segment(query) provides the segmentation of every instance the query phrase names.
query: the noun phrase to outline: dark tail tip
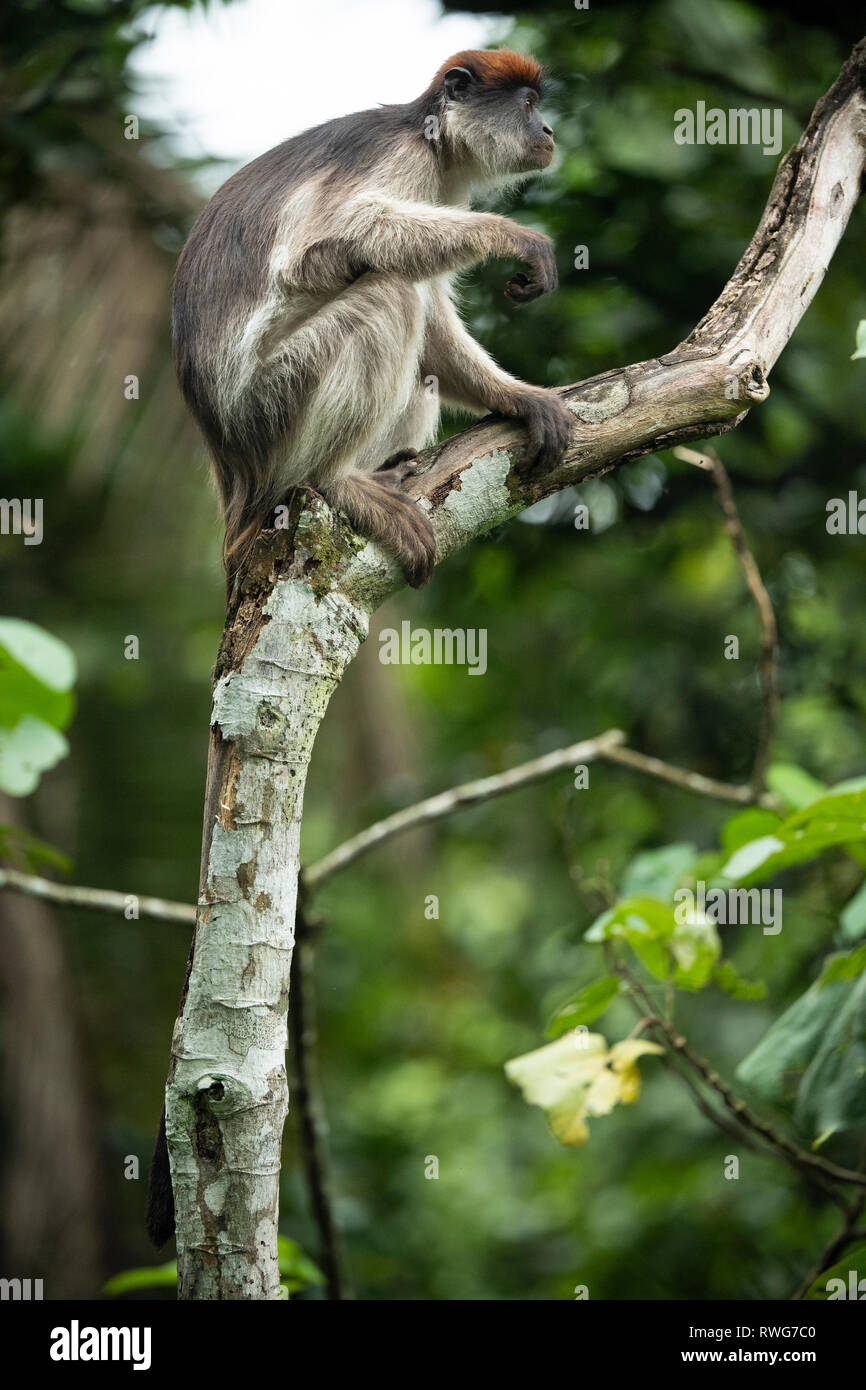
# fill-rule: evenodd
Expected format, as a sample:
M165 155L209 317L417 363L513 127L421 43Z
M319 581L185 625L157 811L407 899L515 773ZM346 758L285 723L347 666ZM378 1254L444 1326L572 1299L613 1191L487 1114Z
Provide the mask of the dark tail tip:
M166 1137L165 1114L164 1108L149 1175L146 1216L147 1231L154 1246L159 1250L175 1233L175 1210Z
M223 562L226 574L226 597L229 604L235 579L239 571L248 558L260 531L269 517L266 511L254 516L243 525L227 527L223 553Z

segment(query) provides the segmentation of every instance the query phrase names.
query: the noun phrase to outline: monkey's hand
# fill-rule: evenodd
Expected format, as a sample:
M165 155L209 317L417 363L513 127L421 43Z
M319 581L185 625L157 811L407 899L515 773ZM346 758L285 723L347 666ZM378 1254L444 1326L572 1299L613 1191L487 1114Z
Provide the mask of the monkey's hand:
M514 225L518 230L515 239L515 249L518 255L528 266L529 274L519 272L507 282L505 295L517 303L526 303L557 289L559 282L552 241L548 236Z
M570 441L575 419L560 395L554 390L530 387L523 390L515 397L513 410L509 412L525 426L529 441L526 457L528 470L540 472L547 471L560 459Z

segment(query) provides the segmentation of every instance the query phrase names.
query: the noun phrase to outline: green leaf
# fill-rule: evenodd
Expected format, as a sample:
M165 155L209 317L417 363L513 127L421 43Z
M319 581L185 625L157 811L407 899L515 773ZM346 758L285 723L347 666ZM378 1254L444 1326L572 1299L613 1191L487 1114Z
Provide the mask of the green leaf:
M703 988L711 978L714 966L721 954L721 942L714 922L705 918L696 919L677 924L668 944L675 961L674 980L676 987L694 991Z
M672 907L653 897L640 896L623 898L596 919L584 935L585 940L597 942L607 939L622 938L629 927L639 929L659 940L666 940L672 935L676 925Z
M818 981L819 985L824 986L838 980L850 980L858 978L866 967L866 944L849 952L835 953L827 958Z
M721 990L735 998L743 1000L756 1000L765 998L767 994L766 984L762 981L750 981L741 977L732 962L723 959L714 966L712 974L713 980Z
M0 728L0 789L17 796L27 795L35 789L42 773L56 764L68 751L68 745L64 736L42 719L25 714L12 730Z
M0 618L0 648L42 684L55 691L67 691L74 685L76 677L76 664L74 654L64 642L32 623L14 618Z
M789 1102L796 1091L795 1119L799 1127L811 1136L814 1148L838 1131L857 1127L866 1121L866 977L859 949L846 957L832 956L821 977L773 1024L759 1044L738 1067L735 1075L767 1100L776 1103Z
M841 912L840 916L841 934L847 940L857 940L866 933L866 881Z
M665 944L674 934L676 923L672 907L653 897L627 897L597 918L585 934L584 939L593 942L607 940L622 940L628 943L651 974L660 979L667 979L671 972L672 961Z
M815 1147L837 1132L857 1127L866 1121L866 974L861 973L856 980L832 983L824 987L826 993L840 986L848 991L847 997L835 1012L824 1032L820 1045L803 1078L798 1094L795 1118L806 1132L812 1134Z
M733 882L748 882L786 849L785 843L779 835L769 834L740 846L722 868L722 875ZM771 870L759 875L766 877Z
M670 900L681 878L688 870L695 858L696 848L692 843L676 843L637 855L624 872L620 893L623 898L649 895L664 901Z
M866 319L859 321L856 331L855 340L855 350L850 360L854 360L866 358Z
M767 771L767 787L788 807L794 810L802 809L817 800L827 792L826 786L797 765L781 763L773 763Z
M721 868L728 856L720 851L713 851L699 854L692 863L686 880L689 886L694 888L699 880L709 885L715 884L721 875Z
M608 938L608 927L614 919L614 909L610 908L604 911L596 918L584 934L584 940L594 943L599 943Z
M121 1272L109 1278L104 1285L104 1293L110 1297L146 1288L165 1287L177 1288L177 1265L174 1259L162 1265L157 1266L136 1268Z
M54 847L41 840L22 827L11 824L0 824L0 857L10 859L19 864L24 864L28 870L36 870L47 865L67 874L71 870L72 862L70 858Z
M851 1245L837 1262L820 1274L803 1297L810 1301L834 1301L842 1298L861 1300L862 1296L858 1287L860 1280L866 1277L866 1241Z
M792 1100L801 1079L814 1056L831 1021L851 987L844 982L839 981L824 986L816 982L775 1021L761 1040L736 1068L736 1078L749 1086L765 1101L782 1104Z
M66 644L33 624L16 619L0 619L0 788L14 795L25 795L34 790L43 771L52 766L69 750L59 731L69 723L74 709L74 698L70 690L75 678L75 658Z
M729 856L744 845L750 842L773 834L782 822L782 817L772 811L758 808L749 808L735 814L723 826L721 836L722 845Z
M16 661L0 645L0 727L12 729L24 715L34 715L56 728L65 728L71 719L74 708L74 697L69 691L58 691L44 684L21 664Z
M278 1236L278 1259L279 1271L283 1282L287 1283L292 1292L311 1284L321 1285L325 1283L325 1277L316 1265L295 1241L285 1236Z
M846 795L853 792L866 792L866 776L848 779L840 783L834 785L831 789L829 794L833 796L840 795Z
M723 867L723 874L733 882L754 883L770 877L780 869L812 859L828 848L866 841L866 779L856 779L839 785L829 793L785 819L772 834L766 835L739 847Z
M584 936L589 941L624 940L634 951L648 971L658 979L667 980L672 976L677 987L689 990L700 990L710 981L715 963L721 954L721 945L715 923L704 916L680 923L676 918L673 906L648 896L638 896L623 899L596 919Z
M581 1024L589 1024L602 1015L618 993L620 981L618 976L608 975L597 980L574 993L563 1003L549 1021L546 1030L546 1035L555 1038Z

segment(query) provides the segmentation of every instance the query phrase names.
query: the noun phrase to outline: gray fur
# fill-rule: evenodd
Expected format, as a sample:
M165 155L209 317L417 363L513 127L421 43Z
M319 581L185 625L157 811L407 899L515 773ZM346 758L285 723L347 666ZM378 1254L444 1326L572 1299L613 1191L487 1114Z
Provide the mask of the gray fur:
M429 579L436 552L425 512L371 474L396 450L420 449L436 435L440 399L480 412L494 410L526 421L533 451L542 463L550 463L567 441L570 416L555 394L522 383L501 370L465 330L453 302L454 274L494 254L526 261L530 274L513 278L507 290L517 301L533 298L557 285L550 240L503 217L468 210L473 191L512 181L550 162L552 141L525 90L476 82L451 101L439 76L418 101L341 118L289 140L250 163L223 186L195 223L177 266L173 308L173 343L180 385L209 445L226 522L225 560L230 580L259 529L294 486L314 486L361 531L395 552L414 585ZM424 385L436 377L438 393Z

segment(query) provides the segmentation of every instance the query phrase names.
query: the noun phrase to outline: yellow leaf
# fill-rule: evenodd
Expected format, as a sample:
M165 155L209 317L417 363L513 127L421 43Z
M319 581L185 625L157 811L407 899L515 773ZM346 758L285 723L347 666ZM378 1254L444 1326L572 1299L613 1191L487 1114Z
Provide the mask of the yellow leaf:
M637 1039L623 1041L614 1045L610 1053L612 1067L621 1077L620 1097L621 1103L634 1103L640 1094L640 1074L637 1065L637 1058L644 1055L661 1054L664 1050L661 1045Z
M590 1138L586 1118L608 1114L619 1103L633 1103L639 1095L640 1081L637 1060L640 1056L661 1053L664 1049L657 1044L637 1039L625 1040L609 1048L603 1036L578 1029L564 1035L553 1043L507 1062L505 1069L508 1078L519 1086L527 1102L545 1110L552 1133L563 1144L580 1147Z

